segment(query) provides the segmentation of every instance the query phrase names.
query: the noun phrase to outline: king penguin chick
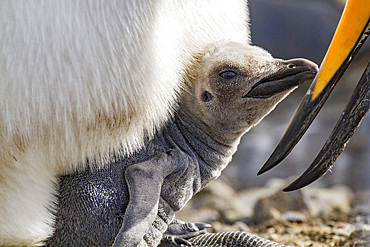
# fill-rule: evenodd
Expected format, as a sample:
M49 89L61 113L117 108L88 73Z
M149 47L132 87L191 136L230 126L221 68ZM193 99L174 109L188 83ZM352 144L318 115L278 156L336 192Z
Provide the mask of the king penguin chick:
M142 149L128 157L118 157L116 162L101 169L90 169L61 177L54 235L47 241L50 246L70 245L77 246L120 246L157 246L164 234L168 237L181 238L191 237L202 232L195 224L182 223L174 219L175 212L183 208L190 199L210 182L217 178L230 161L238 145L243 134L258 123L285 97L297 86L313 78L317 71L317 65L305 59L282 60L274 58L267 52L261 48L233 42L227 42L208 47L203 53L199 53L187 69L184 79L184 87L179 96L179 102L173 118L167 122L163 128L156 133L153 139L148 139Z
M125 0L95 1L79 0L51 1L35 0L15 1L0 1L0 197L0 246L9 245L39 245L52 233L54 224L53 211L56 177L84 168L89 164L98 164L102 166L109 162L112 155L128 155L142 146L145 138L151 138L157 129L164 125L173 110L176 94L179 90L186 67L192 62L194 54L201 52L206 46L225 40L239 42L246 45L250 43L248 23L249 19L246 1L236 0L189 0L185 1L149 0Z

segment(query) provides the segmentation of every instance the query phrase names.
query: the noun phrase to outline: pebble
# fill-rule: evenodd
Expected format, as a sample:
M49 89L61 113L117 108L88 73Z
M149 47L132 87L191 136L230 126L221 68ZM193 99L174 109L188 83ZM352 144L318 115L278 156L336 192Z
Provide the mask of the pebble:
M274 194L270 196L260 198L257 202L254 208L253 219L255 223L262 223L266 221L277 220L281 218L283 213L290 212L291 215L293 211L295 212L303 214L308 212L309 208L307 202L307 198L304 192L301 190L289 193L285 193L279 190Z
M293 211L290 211L286 212L281 215L281 219L285 221L297 223L301 223L306 221L307 219L305 214L299 212Z
M369 247L370 245L370 225L363 225L359 227L358 226L355 230L354 229L350 235L348 243L346 243L345 247Z

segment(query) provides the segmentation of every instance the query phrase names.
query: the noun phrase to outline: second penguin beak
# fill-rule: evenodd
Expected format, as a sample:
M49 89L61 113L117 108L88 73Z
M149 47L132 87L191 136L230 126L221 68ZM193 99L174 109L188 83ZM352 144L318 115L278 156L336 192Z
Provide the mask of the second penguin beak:
M320 70L302 101L291 121L283 137L273 153L258 173L258 175L263 173L269 170L281 162L291 151L301 138L319 112L326 100L368 36L370 29L370 6L369 1L348 0L335 34L329 48L321 65ZM369 66L362 77L356 90L347 107L346 111L340 121L344 121L345 125L338 123L334 131L328 142L333 142L334 134L337 141L336 145L326 145L318 157L301 178L285 189L285 191L295 190L307 185L320 177L328 171L340 153L344 148L350 137L356 129L369 109L370 88L369 85ZM341 139L336 138L339 136L346 137ZM351 112L350 118L346 115Z

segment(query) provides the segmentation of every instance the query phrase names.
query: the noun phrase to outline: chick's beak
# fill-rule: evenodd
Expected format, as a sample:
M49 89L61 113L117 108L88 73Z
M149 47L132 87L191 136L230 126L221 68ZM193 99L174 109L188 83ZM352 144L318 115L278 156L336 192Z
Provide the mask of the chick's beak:
M310 88L302 100L283 137L273 153L259 172L258 175L263 173L269 170L281 162L290 152L298 142L319 112L328 97L362 45L365 41L369 33L370 7L369 1L348 0L334 36L328 50L317 74ZM325 146L319 156L303 175L290 186L284 189L286 191L294 190L305 186L314 181L326 173L330 168L360 123L362 119L369 109L369 66L368 66L346 108L346 117L346 121L340 120L343 124L338 123L329 139L336 136L336 144L333 146L333 139L331 139L332 144Z
M258 81L243 98L267 98L302 84L307 81L313 79L317 72L318 68L316 64L306 59L293 59L281 62L282 68L277 72L269 76Z

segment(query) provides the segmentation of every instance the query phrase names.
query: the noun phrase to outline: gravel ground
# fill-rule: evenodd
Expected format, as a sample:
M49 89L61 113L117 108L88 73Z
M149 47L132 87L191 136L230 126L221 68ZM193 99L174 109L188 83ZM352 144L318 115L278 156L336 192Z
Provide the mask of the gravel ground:
M299 191L288 193L280 192L287 181L274 179L269 181L265 187L261 187L243 190L237 192L225 183L221 181L216 181L212 183L192 199L184 209L178 213L177 217L185 221L211 223L212 227L208 232L235 231L243 231L250 232L279 243L291 246L343 246L347 247L354 246L358 247L370 246L370 191L366 191L354 193L346 186L337 186L329 188L307 188Z

